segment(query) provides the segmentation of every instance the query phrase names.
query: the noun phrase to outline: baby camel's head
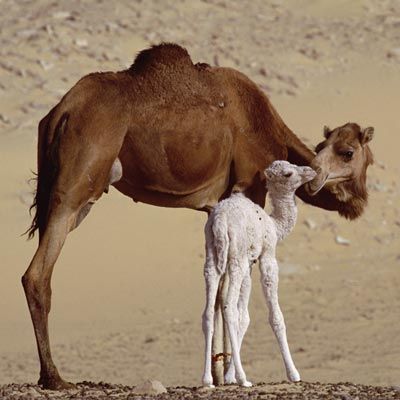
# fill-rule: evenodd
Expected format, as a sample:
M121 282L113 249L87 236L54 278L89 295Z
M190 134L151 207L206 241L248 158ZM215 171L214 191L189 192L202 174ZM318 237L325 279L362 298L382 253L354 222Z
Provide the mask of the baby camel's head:
M305 166L298 166L283 160L274 161L265 171L267 180L267 189L286 193L290 192L294 192L303 184L312 180L317 174L311 167Z

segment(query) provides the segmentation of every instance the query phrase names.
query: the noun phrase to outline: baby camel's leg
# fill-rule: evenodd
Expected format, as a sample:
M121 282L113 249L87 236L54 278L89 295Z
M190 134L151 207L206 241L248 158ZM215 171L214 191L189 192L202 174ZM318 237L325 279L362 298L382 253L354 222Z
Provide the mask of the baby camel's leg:
M214 255L212 254L212 250L207 250L206 261L204 269L204 274L206 286L206 304L202 318L202 326L205 339L205 363L202 381L204 386L214 387L212 373L212 341L214 329L214 319L216 298L221 277L217 272L214 260Z
M241 350L241 346L246 332L248 328L250 322L250 318L248 310L248 307L251 290L251 280L250 269L245 275L242 282L238 304L238 341L239 351ZM225 384L231 384L236 383L235 371L235 367L234 362L232 357L228 370L225 375Z
M278 301L278 272L279 274L277 261L273 255L269 255L262 258L260 263L261 281L264 293L269 310L269 321L273 331L278 341L285 366L288 379L293 382L300 381L300 376L295 366L291 356L287 340L286 329L283 316Z
M224 315L228 328L232 351L232 358L234 363L237 382L241 385L247 387L252 386L251 382L247 381L246 376L241 363L240 354L240 347L238 338L239 332L239 322L238 303L244 274L243 270L247 270L241 264L248 261L234 260L230 262L229 269L229 285L227 298L223 308L224 312Z

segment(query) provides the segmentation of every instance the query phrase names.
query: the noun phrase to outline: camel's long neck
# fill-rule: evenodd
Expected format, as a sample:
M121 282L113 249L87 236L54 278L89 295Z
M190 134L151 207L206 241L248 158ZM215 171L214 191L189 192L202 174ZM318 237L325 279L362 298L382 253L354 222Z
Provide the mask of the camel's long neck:
M288 161L294 164L299 165L309 165L315 156L315 153L304 144L285 124L284 126L285 136L288 153Z
M300 166L307 165L309 166L316 154L310 149L288 128L272 105L266 97L266 114L269 118L266 118L265 125L268 129L266 132L266 136L268 136L267 132L273 131L283 139L287 150L287 160L292 163ZM325 188L321 190L314 196L310 196L302 185L296 192L296 195L307 203L317 207L329 210L339 211L340 214L347 217L353 213L356 208L351 202L343 202L338 199L335 194Z
M286 193L284 194L275 192L271 187L269 191L272 207L272 212L270 216L276 225L277 231L278 240L284 239L292 230L296 222L297 216L297 207L295 201L294 193Z

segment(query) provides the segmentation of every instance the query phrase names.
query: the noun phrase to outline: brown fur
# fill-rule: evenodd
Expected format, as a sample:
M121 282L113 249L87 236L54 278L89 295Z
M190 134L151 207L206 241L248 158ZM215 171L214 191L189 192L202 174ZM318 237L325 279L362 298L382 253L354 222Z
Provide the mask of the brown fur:
M359 217L363 212L368 202L368 194L366 178L367 176L367 169L369 165L373 164L373 155L367 143L370 139L364 144L362 140L363 131L359 125L354 123L348 123L331 131L326 126L324 132L325 140L316 146L317 157L313 160L312 165L319 168L322 166L318 164L319 153L331 147L328 151L332 151L334 162L339 162L336 152L340 151L343 146L348 146L356 151L352 161L356 165L352 167L352 173L343 182L339 182L330 188L331 192L334 193L338 201L338 210L339 214L351 220ZM354 159L357 154L358 152L358 157Z
M246 76L232 69L211 67L205 64L193 64L186 50L174 44L163 44L141 52L129 70L119 72L95 73L82 78L49 113L39 124L37 193L33 207L37 210L28 234L31 238L39 228L39 246L22 280L35 330L41 368L39 383L47 388L58 389L72 386L61 378L52 360L47 327L51 301L50 282L54 266L68 233L76 227L111 183L117 189L134 200L165 207L181 207L208 211L220 200L234 191L241 191L258 204L264 206L266 193L263 170L274 160L285 159L300 165L310 165L315 156L284 123L262 91ZM348 217L359 215L363 207L357 203L364 195L364 186L355 182L342 184L348 198L344 201L340 200L340 190L335 190L335 185L321 190L313 197L302 187L297 194L305 201L319 207L337 211ZM122 164L122 178L116 182L110 182L110 173L117 157ZM355 164L354 177L364 179L368 162L362 170ZM332 152L330 172L335 172L335 156Z

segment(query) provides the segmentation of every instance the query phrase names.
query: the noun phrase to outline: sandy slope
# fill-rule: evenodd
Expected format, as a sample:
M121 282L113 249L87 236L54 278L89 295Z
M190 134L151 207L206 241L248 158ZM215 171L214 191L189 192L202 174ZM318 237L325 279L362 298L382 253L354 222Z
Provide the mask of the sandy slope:
M369 172L370 205L363 218L351 224L330 213L300 204L299 220L295 231L278 250L281 267L281 303L287 322L289 339L297 365L305 380L340 381L389 385L399 384L400 369L399 276L400 253L399 166L397 148L399 144L400 58L397 49L400 42L399 2L395 1L341 0L337 2L309 1L179 1L117 2L72 1L58 4L45 0L16 2L7 0L0 1L0 182L0 255L2 276L0 282L0 383L35 381L39 372L31 324L19 280L35 250L36 241L26 242L19 236L29 224L27 208L31 201L28 180L35 165L36 126L39 120L81 76L92 71L125 68L141 48L161 40L178 42L186 46L195 60L240 68L264 88L289 126L310 145L320 141L323 124L335 126L351 120L377 128L372 146L377 162ZM157 378L167 385L198 385L201 374L203 345L200 322L204 295L202 272L204 215L192 211L163 209L135 203L113 190L99 202L81 228L71 234L56 268L53 283L53 306L50 320L54 358L68 380L105 380L133 385L143 378ZM284 379L283 367L274 338L266 322L266 312L256 276L251 306L252 323L243 349L244 365L252 381ZM338 235L350 240L350 246L337 245L334 238Z

